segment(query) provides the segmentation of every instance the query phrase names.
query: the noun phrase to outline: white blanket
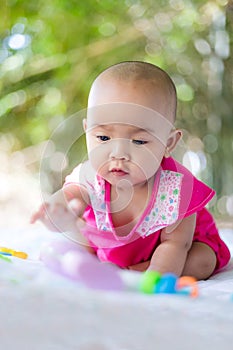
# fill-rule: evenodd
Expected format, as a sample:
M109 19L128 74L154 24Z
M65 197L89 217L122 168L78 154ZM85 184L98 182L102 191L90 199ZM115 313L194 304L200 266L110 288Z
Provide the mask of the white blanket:
M43 243L55 238L53 234L47 231L39 225L35 226L17 229L1 229L0 236L0 245L14 249L27 252L29 256L27 260L11 258L11 263L0 259L0 307L1 313L0 336L0 343L1 349L12 350L38 349L49 350L131 350L170 349L174 350L199 349L233 349L233 259L222 272L205 281L199 282L199 297L194 299L187 296L173 295L145 295L135 291L115 292L88 289L80 283L69 280L48 270L39 259L40 250ZM223 229L221 234L233 254L233 230Z

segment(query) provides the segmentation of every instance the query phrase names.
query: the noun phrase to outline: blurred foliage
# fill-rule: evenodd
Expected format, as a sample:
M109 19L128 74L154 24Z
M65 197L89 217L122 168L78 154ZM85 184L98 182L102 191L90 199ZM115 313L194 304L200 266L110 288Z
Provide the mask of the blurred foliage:
M13 135L12 151L38 144L49 138L51 133L59 123L72 114L85 107L90 86L97 74L108 66L120 61L131 60L142 60L156 64L169 72L177 87L179 101L177 120L177 126L184 129L184 140L191 153L198 157L199 165L197 175L216 189L219 200L219 212L223 214L225 209L221 209L221 202L228 203L228 213L233 214L233 163L232 158L233 144L232 140L233 122L232 114L233 108L232 96L233 88L233 64L231 56L233 33L233 1L221 0L212 1L192 0L127 0L123 1L101 0L49 0L0 0L1 8L0 35L0 128L2 135Z

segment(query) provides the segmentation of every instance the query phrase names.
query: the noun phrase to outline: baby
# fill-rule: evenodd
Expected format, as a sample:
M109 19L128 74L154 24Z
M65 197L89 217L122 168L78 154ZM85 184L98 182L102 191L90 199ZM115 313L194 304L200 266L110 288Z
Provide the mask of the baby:
M181 131L174 128L177 100L175 87L168 74L156 66L145 62L122 62L107 69L98 76L91 87L88 102L87 116L83 123L87 141L88 161L81 164L67 177L63 188L59 191L32 216L32 223L39 219L51 230L75 232L77 241L84 245L102 261L114 263L120 267L139 271L154 270L162 273L171 272L178 276L185 275L193 276L198 279L206 279L227 264L230 258L229 250L220 237L212 216L205 207L214 195L214 191L198 180L184 167L170 156L181 136ZM79 227L79 218L84 219L86 224L80 231Z

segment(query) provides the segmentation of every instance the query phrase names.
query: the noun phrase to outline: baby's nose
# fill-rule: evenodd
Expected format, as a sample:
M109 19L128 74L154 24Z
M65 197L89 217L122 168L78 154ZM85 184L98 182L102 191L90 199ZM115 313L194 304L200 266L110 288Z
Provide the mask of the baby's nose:
M112 159L129 160L130 159L129 150L129 141L124 139L117 139L112 141L112 147L111 151L110 156Z

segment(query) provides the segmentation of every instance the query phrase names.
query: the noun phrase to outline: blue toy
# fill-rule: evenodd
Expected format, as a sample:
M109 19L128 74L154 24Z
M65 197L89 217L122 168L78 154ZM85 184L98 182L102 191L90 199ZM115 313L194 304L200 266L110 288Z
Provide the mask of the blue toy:
M174 294L177 292L176 287L176 285L178 277L174 274L170 273L165 273L167 274L162 275L158 282L158 283L155 284L154 289L154 293L161 293L170 294Z

